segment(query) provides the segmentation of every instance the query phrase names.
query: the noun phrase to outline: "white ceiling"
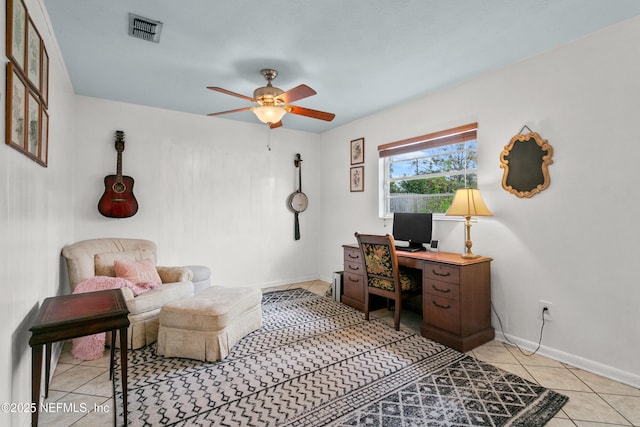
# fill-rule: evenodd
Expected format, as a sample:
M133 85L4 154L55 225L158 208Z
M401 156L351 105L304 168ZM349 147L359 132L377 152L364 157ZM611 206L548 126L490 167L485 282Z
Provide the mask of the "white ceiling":
M288 114L283 118L284 127L312 132L321 132L414 98L419 97L555 47L605 27L640 14L640 1L634 0L233 0L44 0L76 94L199 114L204 114L250 106L248 101L208 90L206 86L217 86L249 96L265 82L259 71L264 68L274 68L280 71L274 85L286 90L305 82L319 94L293 103L299 106L335 113L334 122L327 122ZM159 45L127 36L129 12L163 22ZM246 111L220 117L259 123L253 113Z

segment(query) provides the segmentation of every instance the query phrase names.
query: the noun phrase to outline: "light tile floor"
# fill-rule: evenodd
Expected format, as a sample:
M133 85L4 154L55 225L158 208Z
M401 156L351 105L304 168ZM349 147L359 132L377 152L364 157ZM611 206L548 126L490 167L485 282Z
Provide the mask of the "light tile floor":
M494 340L469 352L477 358L568 396L570 400L557 415L547 425L553 427L569 427L640 426L640 390L538 355L528 357L521 354L517 348ZM87 426L96 427L113 425L113 389L108 373L109 361L108 350L101 359L93 361L81 361L74 358L69 351L70 346L67 342L50 385L49 397L45 401L51 411L40 414L40 426ZM302 287L319 294L324 295L330 286L327 282L315 281L276 287L268 290ZM401 324L419 333L421 318L419 314L403 309ZM393 323L392 314L387 309L373 311L371 315Z

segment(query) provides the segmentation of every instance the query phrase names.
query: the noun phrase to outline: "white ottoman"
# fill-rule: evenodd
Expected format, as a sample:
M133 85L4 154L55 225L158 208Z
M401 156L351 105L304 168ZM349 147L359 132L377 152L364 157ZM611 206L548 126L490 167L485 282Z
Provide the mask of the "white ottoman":
M210 287L191 297L166 304L160 310L157 350L158 355L169 357L180 357L213 362L224 359L234 344L244 336L262 326L262 311L261 307L262 293L259 289L214 287Z

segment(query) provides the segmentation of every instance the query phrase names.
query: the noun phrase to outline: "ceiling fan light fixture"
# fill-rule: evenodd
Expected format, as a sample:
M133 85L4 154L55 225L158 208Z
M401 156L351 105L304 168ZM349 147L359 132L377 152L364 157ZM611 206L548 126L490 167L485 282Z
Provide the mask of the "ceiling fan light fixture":
M277 71L272 69L264 69L261 72L267 81L267 85L256 89L251 97L215 86L206 87L211 90L253 102L254 106L208 114L208 116L214 116L251 110L261 122L270 125L271 130L272 129L282 126L281 120L286 113L328 121L334 120L335 114L292 105L291 103L308 97L316 94L315 90L305 84L301 84L285 92L281 89L273 86L272 81L277 75Z
M268 124L275 123L279 122L286 113L287 112L284 108L275 106L261 106L257 107L253 107L252 110L253 112L261 122Z

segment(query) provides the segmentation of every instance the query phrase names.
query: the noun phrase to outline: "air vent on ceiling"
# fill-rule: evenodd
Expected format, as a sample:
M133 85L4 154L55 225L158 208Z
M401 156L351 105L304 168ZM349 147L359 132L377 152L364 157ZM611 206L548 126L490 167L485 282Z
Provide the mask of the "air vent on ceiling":
M133 37L152 42L159 43L160 34L162 27L162 22L149 19L135 14L129 13L129 27L128 34Z

